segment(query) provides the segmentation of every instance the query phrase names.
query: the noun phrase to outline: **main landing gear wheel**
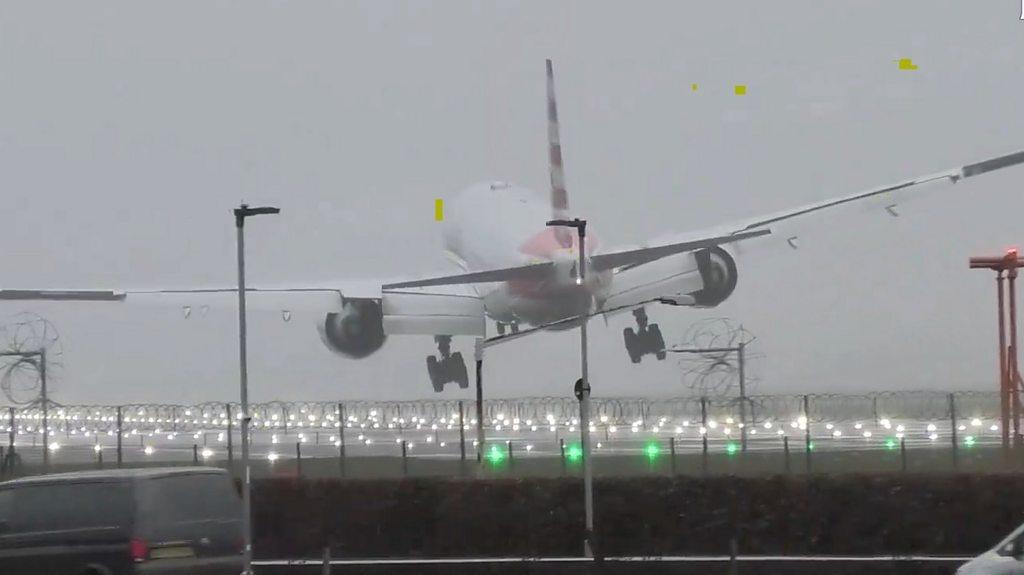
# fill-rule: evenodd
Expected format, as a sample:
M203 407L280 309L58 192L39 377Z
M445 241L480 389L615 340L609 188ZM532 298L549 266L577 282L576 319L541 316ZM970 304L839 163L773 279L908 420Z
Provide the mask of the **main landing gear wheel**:
M431 355L426 357L428 373L433 388L436 393L444 392L444 383L441 372L443 369L435 356Z
M647 331L647 335L649 339L649 343L654 352L655 356L657 360L662 360L666 359L667 353L665 350L665 342L659 327L658 324L650 324Z
M632 328L625 328L623 331L623 335L626 349L632 363L637 364L641 362L642 356L637 350L639 347L637 340L638 339L636 334Z
M451 336L436 336L435 340L437 344L440 357L432 356L427 356L426 361L428 373L434 392L441 393L447 383L457 383L459 387L465 389L469 387L468 373L464 358L460 352L451 353Z
M454 352L449 359L450 366L453 370L454 380L460 388L465 389L469 387L468 373L466 365L461 352Z
M644 355L653 354L657 360L664 360L667 356L664 340L658 324L648 324L648 318L643 308L639 308L633 312L637 322L637 328L624 328L623 333L624 343L632 364L640 363Z

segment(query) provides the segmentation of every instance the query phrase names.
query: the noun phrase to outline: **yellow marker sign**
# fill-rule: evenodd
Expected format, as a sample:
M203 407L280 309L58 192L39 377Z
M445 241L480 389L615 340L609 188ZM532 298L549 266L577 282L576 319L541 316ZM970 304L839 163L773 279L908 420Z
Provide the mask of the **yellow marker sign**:
M746 85L735 85L734 90L734 94L737 95L745 95L747 91L747 89Z
M912 62L912 59L908 58L902 58L897 60L898 64L900 70L917 70L918 66Z
M443 199L439 198L435 200L435 204L434 208L435 218L436 221L442 221L444 218Z
M694 83L691 86L692 91L697 91L698 87L698 84Z

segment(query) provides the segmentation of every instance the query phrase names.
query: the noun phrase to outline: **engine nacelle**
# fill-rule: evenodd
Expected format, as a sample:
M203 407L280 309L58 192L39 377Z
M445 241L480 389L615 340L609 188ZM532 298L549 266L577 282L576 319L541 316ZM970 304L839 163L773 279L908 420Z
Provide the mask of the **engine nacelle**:
M733 292L737 286L738 278L737 268L734 258L725 250L718 246L700 250L694 253L700 275L703 281L703 289L689 294L695 298L696 306L707 307L714 307L726 300Z
M329 349L344 356L357 359L368 356L381 348L386 339L383 328L383 315L380 301L372 299L345 299L341 311L328 313L323 321L317 325L322 340Z

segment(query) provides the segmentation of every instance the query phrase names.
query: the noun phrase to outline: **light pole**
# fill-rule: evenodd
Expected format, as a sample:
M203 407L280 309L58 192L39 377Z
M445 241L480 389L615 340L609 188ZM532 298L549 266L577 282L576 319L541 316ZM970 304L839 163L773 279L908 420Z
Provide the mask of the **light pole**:
M276 214L281 211L275 207L264 207L252 208L243 203L240 207L233 210L237 231L238 298L239 306L239 349L240 371L241 433L243 470L243 535L244 575L252 575L251 487L249 429L251 419L248 402L247 374L246 327L246 299L244 249L244 224L247 217L265 214Z
M580 418L581 446L583 454L584 481L585 529L584 554L587 557L593 557L594 517L592 479L592 468L589 429L589 408L591 389L588 377L587 342L587 324L590 308L590 300L588 296L587 305L580 318L581 352L581 378L576 383L575 393L580 403ZM586 220L575 218L571 220L564 219L547 221L547 226L573 227L578 231L578 266L576 283L585 290L585 271L586 259L585 250Z
M476 338L474 347L475 367L476 406L477 432L477 462L480 467L484 465L485 441L484 420L483 397L483 360L485 347L483 338ZM465 427L465 422L460 419L460 426Z

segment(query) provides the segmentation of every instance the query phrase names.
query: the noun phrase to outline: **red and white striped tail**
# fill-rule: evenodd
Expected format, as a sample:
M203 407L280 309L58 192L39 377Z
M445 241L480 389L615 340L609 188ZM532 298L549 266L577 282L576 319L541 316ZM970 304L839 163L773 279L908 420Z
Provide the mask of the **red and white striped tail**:
M550 195L552 214L552 219L565 219L568 214L568 201L565 181L563 160L561 149L559 124L554 84L552 60L546 60L548 133L549 153ZM568 228L555 228L555 235L561 245L568 247L572 245L572 234Z

